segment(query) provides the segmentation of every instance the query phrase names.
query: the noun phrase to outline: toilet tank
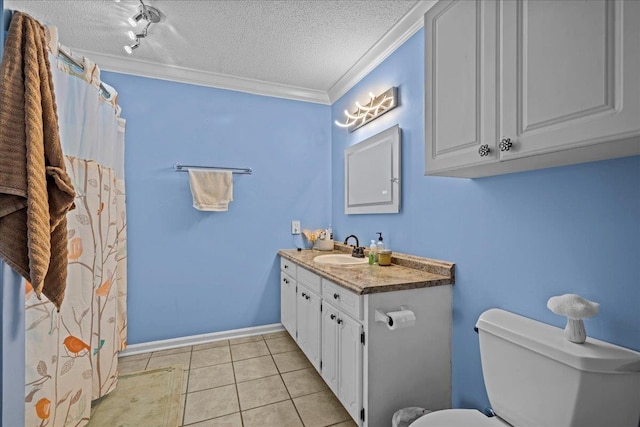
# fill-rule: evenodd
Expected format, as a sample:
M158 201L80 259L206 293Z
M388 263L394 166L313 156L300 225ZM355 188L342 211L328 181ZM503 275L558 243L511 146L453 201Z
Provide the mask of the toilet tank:
M483 373L485 385L492 408L498 416L514 426L521 427L559 426L586 427L620 426L637 427L640 419L640 353L589 337L584 344L571 343L564 338L563 330L546 324L499 309L490 309L482 314L477 322Z

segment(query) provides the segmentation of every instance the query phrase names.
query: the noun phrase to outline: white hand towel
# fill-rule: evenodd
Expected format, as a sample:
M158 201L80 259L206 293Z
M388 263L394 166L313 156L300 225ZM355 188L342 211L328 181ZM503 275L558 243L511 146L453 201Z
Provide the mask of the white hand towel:
M190 186L193 197L193 207L202 211L227 211L229 202L233 201L233 188L232 171L199 170L189 169Z

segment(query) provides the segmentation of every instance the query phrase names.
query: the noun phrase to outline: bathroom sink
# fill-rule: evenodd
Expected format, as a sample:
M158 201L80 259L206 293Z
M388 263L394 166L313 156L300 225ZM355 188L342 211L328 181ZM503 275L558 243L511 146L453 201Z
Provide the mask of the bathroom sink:
M349 254L328 254L326 255L320 255L315 257L314 262L321 264L327 265L338 266L348 266L361 264L365 264L368 262L367 258L359 258L353 257Z

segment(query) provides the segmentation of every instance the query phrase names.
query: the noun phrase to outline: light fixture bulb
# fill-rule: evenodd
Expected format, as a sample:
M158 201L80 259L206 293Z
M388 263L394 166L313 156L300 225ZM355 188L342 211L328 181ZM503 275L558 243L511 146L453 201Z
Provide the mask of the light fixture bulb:
M353 123L354 122L348 123L350 122L344 123L338 122L336 119L334 122L337 126L342 127L350 127Z
M137 37L136 38L136 34L132 31L130 29L127 33L129 37L132 41L135 41Z
M138 22L144 17L142 12L140 11L133 16L134 17L129 17L128 20L129 24L134 27L136 27Z
M139 47L140 45L140 41L136 39L135 43L129 46L130 45L126 45L125 44L124 49L127 54L132 54L133 50Z

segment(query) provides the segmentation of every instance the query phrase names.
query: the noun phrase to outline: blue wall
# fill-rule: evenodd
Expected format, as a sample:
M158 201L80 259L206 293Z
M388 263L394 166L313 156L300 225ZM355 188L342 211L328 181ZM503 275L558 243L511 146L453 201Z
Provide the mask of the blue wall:
M19 426L24 425L24 407L25 349L24 332L25 328L24 319L24 289L21 285L22 278L7 265L0 261L0 314L2 321L0 328L1 333L0 342L0 381L2 385L0 392L0 424L4 426ZM0 8L3 12L2 19L2 30L0 34L0 57L2 57L5 37L4 31L9 27L11 12L3 9L3 0L0 0Z
M547 298L570 291L601 303L601 314L585 322L590 335L640 351L640 269L640 157L613 160L474 180L423 176L424 139L423 120L423 31L419 32L331 107L112 73L103 72L103 80L117 88L127 125L126 160L129 233L129 343L137 343L279 322L278 249L302 244L290 236L290 219L300 219L304 228L320 228L332 223L337 239L355 232L365 243L381 230L393 250L455 262L453 353L453 403L455 407L487 407L474 324L481 311L496 306L563 327L563 321L545 308ZM403 201L400 215L343 215L343 149L397 123L403 130ZM234 177L234 199L227 213L202 213L192 208L187 174L172 172L174 162L254 168L254 175ZM378 92L398 85L401 103L397 109L351 134L330 124L356 101L364 101L369 91ZM3 348L3 371L17 372L25 366L5 356L10 349ZM21 399L14 407L21 413ZM2 325L8 325L5 309Z
M301 220L303 228L326 227L330 218L330 106L321 105L113 73L103 72L102 79L116 88L127 124L125 149L128 220L128 301L129 343L138 343L280 322L279 262L276 251L302 243L290 235L291 219ZM228 212L201 212L193 208L187 173L174 173L173 166L177 161L186 164L243 167L252 167L253 175L234 175L234 201L230 203Z
M383 231L391 250L456 262L456 281L453 298L453 407L488 407L481 370L477 335L472 331L478 316L487 308L498 307L558 326L564 327L564 320L545 309L549 296L572 292L601 303L599 316L585 321L588 335L640 351L640 183L640 156L473 180L424 176L424 94L424 33L422 29L332 106L332 119L343 120L343 110L352 108L355 101L366 101L367 92L379 93L391 86L399 86L401 106L353 133L334 126L332 130L332 224L338 239L355 232L365 243L375 237L375 232ZM399 214L369 215L343 215L343 149L397 123L402 128L402 208Z

